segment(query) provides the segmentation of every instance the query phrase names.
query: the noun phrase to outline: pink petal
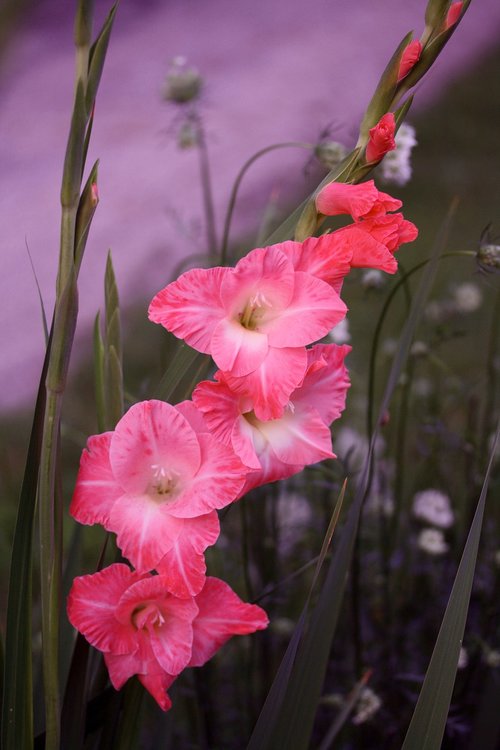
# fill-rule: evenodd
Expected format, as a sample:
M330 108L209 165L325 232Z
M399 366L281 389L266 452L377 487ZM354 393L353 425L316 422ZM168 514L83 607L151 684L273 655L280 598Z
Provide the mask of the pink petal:
M125 591L133 584L141 580L142 576L132 571L126 565L116 563L95 574L82 576L74 579L68 598L67 605L68 618L73 626L95 647L107 653L128 654L135 652L138 647L135 630L131 624L120 622L116 616L116 610L119 602Z
M309 465L325 459L334 457L331 448L331 436L329 428L324 423L315 409L305 408L296 411L287 410L280 419L258 423L258 429L269 444L269 448L279 460L286 464L295 465Z
M347 307L337 294L326 282L302 272L296 272L295 277L294 295L288 307L277 317L261 328L267 331L270 346L282 348L287 347L295 347L309 344L323 337L338 323L345 317Z
M330 284L336 292L340 293L343 279L349 273L351 266L350 262L352 257L353 249L347 238L337 232L333 232L317 238L313 237L307 239L302 243L290 241L284 244L284 250L292 261L295 270L308 273Z
M291 395L291 400L297 410L310 407L315 409L325 424L329 425L340 416L345 407L346 396L350 383L348 372L344 362L346 355L351 351L351 347L346 345L339 346L334 344L318 344L308 351L308 369L302 385Z
M248 470L234 453L233 449L216 440L213 436L206 433L199 435L199 443L201 451L201 463L199 471L186 486L182 493L169 507L169 513L179 518L192 518L226 506L237 497L243 485Z
M212 337L211 350L212 356L219 368L232 372L237 376L245 375L255 370L265 358L268 350L268 337L259 331L246 329L237 320L223 319L217 324Z
M193 401L202 413L211 433L227 446L231 446L231 437L234 424L240 417L240 402L244 400L231 391L225 382L221 378L221 374L219 370L215 376L217 381L202 381L195 388L192 395Z
M237 263L233 273L225 277L221 286L221 299L228 314L233 318L239 319L250 299L258 293L266 298L274 309L281 309L287 306L292 296L294 281L294 275L293 266L281 250L281 244L264 248L258 248L250 252Z
M185 418L193 430L197 433L211 432L202 412L191 400L186 400L175 405L176 410Z
M256 371L245 377L237 378L228 373L224 373L224 378L229 388L241 396L246 396L251 401L256 417L262 420L276 418L281 416L293 390L299 386L303 379L307 366L307 350L303 347L291 348L271 348L265 361Z
M328 184L321 190L316 199L316 205L318 212L330 216L342 214L350 214L355 220L395 210L401 207L402 202L376 189L373 179L369 181L355 185L351 185L334 182Z
M397 270L397 263L391 251L381 242L368 231L365 228L365 224L369 223L364 221L349 225L338 230L338 234L351 244L353 249L351 264L352 268L369 268L378 269L390 273L395 273Z
M148 571L155 569L159 562L172 547L182 529L182 521L170 514L168 502L164 504L155 501L148 495L124 495L114 506L111 512L109 522L105 528L117 534L117 544L125 557L129 559L137 570Z
M237 422L234 424L231 439L234 450L246 466L252 469L260 469L261 465L255 449L253 437L254 432L254 428L247 420L247 416L241 415Z
M206 567L203 553L207 547L215 543L220 533L220 528L217 514L214 510L212 513L190 519L184 519L182 532L174 543L172 548L158 564L157 569L159 573L166 582L167 589L175 596L181 598L188 598L194 596L200 592L205 582Z
M186 272L156 295L150 305L148 313L150 320L159 323L198 351L210 354L210 340L215 327L225 314L220 297L220 287L225 277L233 273L232 269L221 267L207 269L194 269Z
M172 707L172 702L166 691L176 679L176 676L170 675L161 669L156 673L139 674L138 679L153 697L164 712L168 710Z
M250 433L251 431L241 413L252 411L252 402L248 397L240 396L229 388L222 373L218 371L215 376L218 382L204 381L198 385L193 393L193 399L202 411L213 435L226 445L231 446L236 454L247 467L254 468L261 468L254 451Z
M118 691L129 678L136 674L143 685L150 693L165 712L171 707L171 701L166 691L177 677L167 674L160 666L149 648L150 658L141 658L138 654L117 656L108 653L104 655L105 661L113 687Z
M79 523L91 525L97 523L105 525L109 517L109 513L115 501L123 494L123 490L114 477L109 458L109 448L113 433L108 432L103 434L92 436L88 439L87 447L82 453L74 494L70 506L70 513Z
M201 666L207 662L225 642L234 635L245 635L266 628L269 621L264 611L259 606L244 603L231 589L227 584L216 578L208 577L202 591L196 598L196 602L199 608L199 613L193 624L193 639L192 656L188 666Z
M190 476L196 472L200 463L200 451L196 434L185 418L172 405L156 400L139 402L131 407L117 425L110 445L110 462L117 481L131 494L142 494L147 492L154 480L155 473L162 469L169 472L174 471L179 477Z

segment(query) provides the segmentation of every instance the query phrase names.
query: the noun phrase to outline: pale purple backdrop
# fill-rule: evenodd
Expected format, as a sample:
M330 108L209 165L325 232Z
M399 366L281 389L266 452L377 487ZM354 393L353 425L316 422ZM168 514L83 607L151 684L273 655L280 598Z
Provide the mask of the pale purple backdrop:
M407 31L421 32L425 0L358 0L354 3L328 0L172 0L153 2L121 1L97 104L91 159L101 157L99 188L101 200L92 229L80 281L80 314L75 355L80 357L89 347L91 321L102 302L102 281L107 249L112 248L122 303L143 302L145 313L151 297L167 280L176 261L203 248L203 235L190 241L172 218L187 226L202 219L196 154L177 151L168 130L174 116L159 94L170 59L182 54L201 70L206 80L202 104L211 155L219 230L232 181L242 163L257 149L282 140L314 140L323 126L335 121L338 137L349 143L379 76L393 50ZM0 142L2 189L0 195L0 235L2 239L0 405L4 411L24 404L35 390L43 352L43 338L37 293L24 244L27 239L48 311L52 309L58 247L60 178L71 105L73 81L72 4L46 0L27 18L9 48L0 75ZM447 83L461 74L498 40L500 4L497 0L474 0L462 24L417 93L415 111L431 105ZM255 227L273 189L278 191L283 205L304 191L304 152L284 151L263 161L244 184L235 221L236 234ZM96 0L99 18L103 19L109 3Z

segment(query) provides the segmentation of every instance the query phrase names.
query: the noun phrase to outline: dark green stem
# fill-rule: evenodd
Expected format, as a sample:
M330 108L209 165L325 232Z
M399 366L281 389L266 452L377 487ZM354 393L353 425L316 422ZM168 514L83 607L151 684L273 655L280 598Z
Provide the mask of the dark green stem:
M260 150L247 160L240 170L233 185L226 214L223 232L220 261L221 265L226 265L230 230L232 218L239 189L242 181L249 168L259 159L266 154L278 149L285 148L294 148L313 149L315 145L301 142L285 142L272 145Z

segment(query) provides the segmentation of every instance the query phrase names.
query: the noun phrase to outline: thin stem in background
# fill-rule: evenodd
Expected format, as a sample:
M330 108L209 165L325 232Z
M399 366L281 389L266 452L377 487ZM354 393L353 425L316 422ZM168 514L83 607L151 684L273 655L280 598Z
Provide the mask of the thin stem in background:
M199 157L200 175L202 191L205 220L205 224L207 239L207 250L209 257L215 260L217 256L217 240L215 222L215 216L213 194L208 151L204 129L201 121L198 116L196 119L198 139L197 137Z
M299 142L285 142L283 143L273 144L258 151L244 163L237 176L232 188L225 218L220 258L221 265L225 265L227 258L230 231L232 218L240 185L246 173L253 164L261 157L275 150L283 148L301 148L310 150L314 148L314 144Z

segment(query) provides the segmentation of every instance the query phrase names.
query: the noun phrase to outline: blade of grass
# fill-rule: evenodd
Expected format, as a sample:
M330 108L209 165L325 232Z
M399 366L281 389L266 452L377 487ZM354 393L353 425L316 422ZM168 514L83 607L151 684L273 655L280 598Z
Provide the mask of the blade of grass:
M407 358L411 342L434 278L442 248L445 243L455 206L453 205L442 227L434 246L432 257L424 273L414 298L412 308L402 333L387 383L380 410L380 415L371 439L368 453L355 496L337 545L333 553L325 581L322 587L318 602L312 613L310 627L300 643L295 645L296 658L289 664L290 659L287 650L287 670L280 678L280 701L274 703L272 712L266 709L267 700L247 750L269 750L280 747L292 747L296 750L304 750L308 747L328 660L329 653L342 603L344 590L352 556L362 508L369 482L371 464L376 439L382 415L386 412ZM258 742L252 743L258 727Z
M489 461L477 507L443 619L430 662L410 725L401 750L439 750L441 746L454 685L460 649L466 622L475 570L488 487L500 430L499 421Z
M345 494L346 482L344 483L335 506L333 514L318 557L314 575L306 601L270 690L256 724L246 750L273 750L279 746L272 743L271 730L278 715L281 711L296 658L298 648L305 629L312 594L315 588L320 572L328 551L340 514Z
M33 743L32 661L31 643L32 639L32 560L33 530L44 416L46 403L45 380L48 366L52 336L51 330L40 380L20 497L12 550L6 621L4 679L1 733L3 750L29 750Z
M318 750L330 750L334 741L349 717L371 675L371 671L367 671L363 676L356 684L348 696L341 710L319 746Z

